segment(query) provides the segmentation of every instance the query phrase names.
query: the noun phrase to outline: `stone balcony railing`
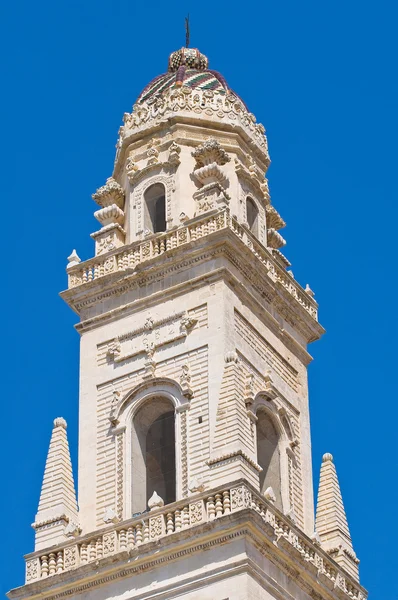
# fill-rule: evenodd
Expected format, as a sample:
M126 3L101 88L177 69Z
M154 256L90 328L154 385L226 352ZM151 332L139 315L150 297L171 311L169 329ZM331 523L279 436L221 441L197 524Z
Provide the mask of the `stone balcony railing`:
M211 522L224 516L244 510L252 510L259 515L266 527L266 531L275 546L288 553L305 565L305 569L330 590L335 590L338 596L348 597L357 600L364 600L365 596L361 587L350 577L315 543L302 533L292 520L285 516L261 495L245 482L240 481L228 486L221 486L210 492L204 492L187 499L173 503L119 523L110 525L94 533L74 538L66 543L30 554L26 556L26 584L73 570L90 563L98 563L101 559L113 556L113 565L118 559L117 554L136 550L139 547L201 524Z
M220 211L206 215L165 233L155 235L151 237L96 257L74 266L68 269L68 290L88 283L110 274L130 270L168 251L204 237L214 232L229 228L247 246L266 268L269 276L274 282L278 282L307 311L314 320L318 320L317 304L313 298L281 267L276 263L271 254L246 228L241 226L229 213L228 208Z

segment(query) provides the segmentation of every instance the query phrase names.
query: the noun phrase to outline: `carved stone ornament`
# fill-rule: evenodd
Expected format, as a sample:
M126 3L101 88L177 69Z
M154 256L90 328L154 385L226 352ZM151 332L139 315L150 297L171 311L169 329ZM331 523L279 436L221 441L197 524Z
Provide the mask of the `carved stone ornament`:
M107 524L112 523L116 523L120 520L119 519L115 511L112 507L107 507L103 515L103 521Z
M126 173L131 184L135 176L138 172L139 171L139 167L135 161L136 159L131 155L127 158L126 163Z
M276 497L272 487L268 487L265 491L264 493L264 497L270 502L273 504L276 502Z
M65 536L70 537L78 537L82 531L78 524L71 522L69 522L65 528L64 531Z
M192 390L190 386L191 378L190 372L190 368L188 363L185 363L182 367L182 371L180 377L180 383L183 395L189 398L191 398L193 394Z
M68 256L67 260L68 260L67 270L77 265L81 262L81 260L77 253L75 249L73 249L72 253Z
M181 147L175 142L173 141L169 148L169 155L168 159L169 163L175 166L179 165L181 161L180 160Z
M106 253L121 247L125 244L125 230L117 223L111 223L110 225L106 225L98 231L91 234L91 236L95 241L95 250L96 256Z
M95 212L94 216L103 226L109 225L113 223L117 223L122 225L124 220L124 212L115 204L106 207L102 209Z
M156 491L154 491L151 497L148 501L148 506L150 510L154 510L154 509L163 507L164 506L164 502L162 498L158 495Z
M217 165L223 165L230 161L230 157L228 155L225 150L223 150L219 142L213 138L207 140L200 145L192 152L192 156L194 157L196 162L195 169L198 169L213 163Z
M274 229L272 228L267 230L267 245L268 247L277 249L282 247L287 244L286 243L285 239Z
M275 208L271 205L266 205L266 210L267 228L277 230L284 228L286 224Z
M172 115L186 113L188 117L201 118L214 118L229 122L246 130L253 139L258 148L263 152L265 162L269 163L267 142L263 125L257 123L254 115L248 112L244 105L235 95L230 93L221 95L210 90L189 89L185 85L178 89L174 88L163 92L149 101L141 102L134 105L132 113L124 113L124 126L120 127L116 159L117 163L123 144L128 143L129 138L138 128L142 131L151 127L154 122L158 123L166 120Z
M189 487L189 491L193 493L202 492L205 490L205 486L203 482L198 477L194 477L190 480Z
M106 184L98 189L92 196L92 197L98 204L104 208L115 204L122 209L124 205L125 194L123 188L111 177L107 179Z

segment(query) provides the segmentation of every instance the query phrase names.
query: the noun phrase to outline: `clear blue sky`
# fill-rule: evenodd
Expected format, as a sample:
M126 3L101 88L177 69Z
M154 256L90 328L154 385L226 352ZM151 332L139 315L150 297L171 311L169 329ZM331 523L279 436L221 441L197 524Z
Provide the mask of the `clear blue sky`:
M35 515L53 417L66 417L75 469L77 452L78 371L79 335L72 329L77 319L57 295L66 286L65 261L74 246L83 259L93 255L93 242L88 235L98 227L92 215L96 207L90 196L112 172L114 145L122 116L149 80L166 69L168 53L184 44L184 15L191 11L192 44L208 55L211 67L221 72L267 129L272 164L268 173L273 203L288 223L286 252L297 280L310 284L320 305L320 321L328 331L322 340L309 347L315 359L310 369L314 479L316 488L321 458L326 450L334 455L355 548L361 560L361 576L373 599L397 600L396 553L397 523L397 393L396 389L397 287L395 270L397 202L397 10L392 1L316 0L259 2L177 3L111 1L4 1L0 8L1 95L2 289L2 417L1 454L2 509L1 584L4 591L23 583L23 554L33 549L33 530L29 527Z

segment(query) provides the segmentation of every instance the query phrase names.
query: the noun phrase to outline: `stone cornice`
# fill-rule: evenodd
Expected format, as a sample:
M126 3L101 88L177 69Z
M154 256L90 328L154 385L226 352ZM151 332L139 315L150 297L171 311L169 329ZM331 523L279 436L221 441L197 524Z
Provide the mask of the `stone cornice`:
M292 289L297 290L308 305L314 302L294 280L286 274L283 283L271 273L270 268L274 269L271 254L260 244L248 246L228 226L208 234L201 238L184 243L184 253L179 252L179 248L170 249L161 255L161 260L156 255L133 267L121 270L114 270L98 278L72 288L60 294L77 313L111 296L118 296L135 287L145 285L160 277L164 279L167 275L205 261L216 255L225 256L254 287L267 302L274 305L291 326L295 327L306 340L311 341L321 336L324 330L292 294ZM95 269L96 258L72 268L79 270ZM108 253L102 260L111 260L120 250ZM253 261L253 255L259 257L259 251L265 257L258 261ZM129 252L129 246L122 249L125 254ZM74 271L70 270L68 275L74 278ZM102 320L102 316L96 318Z
M256 152L262 155L262 160L269 164L268 150L264 126L256 123L256 119L235 96L229 94L225 96L217 95L210 91L194 90L185 88L168 90L150 103L141 103L133 107L132 113L124 113L124 125L120 126L114 173L117 178L124 163L126 147L132 143L137 137L142 137L148 134L174 122L183 122L199 125L202 129L206 125L228 131L237 131L247 141Z
M109 526L85 536L80 536L71 542L27 555L27 564L31 565L40 560L45 552L47 556L63 554L67 549L80 548L102 537L103 554L98 558L89 557L86 565L76 561L61 572L53 573L44 578L36 575L30 583L11 591L8 595L10 599L39 598L54 600L71 596L119 579L133 576L176 559L243 537L254 543L257 549L280 569L295 579L297 584L306 592L318 594L325 599L350 599L361 600L366 598L366 591L325 552L315 544L287 517L242 479L227 486L223 486L191 496L188 501L190 506L191 524L179 530L165 531L164 526L155 537L138 545L124 546L122 541L127 529L141 524L139 518ZM161 516L179 515L185 500L149 512L140 518L158 520ZM112 540L112 548L105 553L105 547Z

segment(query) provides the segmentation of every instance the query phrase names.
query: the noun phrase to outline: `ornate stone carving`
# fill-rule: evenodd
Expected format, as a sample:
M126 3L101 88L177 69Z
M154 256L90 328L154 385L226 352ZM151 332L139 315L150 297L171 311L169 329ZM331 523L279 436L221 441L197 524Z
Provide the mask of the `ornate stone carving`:
M251 506L251 496L250 492L246 486L239 486L231 489L230 493L231 505L231 510L237 510Z
M184 363L180 377L180 383L182 391L182 392L186 397L191 398L193 394L192 390L190 386L191 378L190 372L190 368L188 363Z
M74 569L77 565L77 546L71 546L64 549L64 568L65 570Z
M204 519L204 505L203 500L198 500L197 502L191 503L190 502L189 507L190 525L194 525L203 521Z
M265 153L267 163L269 162L267 144L264 127L256 122L254 115L247 112L242 102L233 94L220 95L209 90L194 90L184 87L168 90L147 102L134 105L132 114L124 113L124 125L119 132L120 137L117 146L117 159L124 141L138 128L148 127L165 120L172 114L185 112L190 116L194 115L208 117L218 117L240 126L249 132L256 145Z
M70 521L65 528L64 532L65 536L70 537L76 537L80 535L81 531L81 529L78 524L74 523L75 522Z
M116 437L116 505L117 515L120 520L123 518L124 498L124 431L120 431Z
M264 493L264 497L270 502L273 504L276 502L276 497L272 487L268 487L265 491Z
M102 518L105 523L107 524L112 523L116 523L120 520L113 507L107 507L104 513Z
M284 228L286 225L285 221L282 218L273 206L269 204L266 207L266 213L267 225L268 229L272 229L277 230Z
M182 493L183 497L188 497L188 459L187 436L187 411L183 410L180 415L181 423L181 459L182 481Z
M105 226L98 231L91 234L91 237L95 240L96 248L96 256L97 256L116 249L119 248L125 244L125 231L119 224L115 223L110 224Z
M213 164L223 165L230 161L230 158L226 152L222 148L219 142L213 138L207 140L200 145L192 152L192 155L195 159L196 163L195 170L205 166Z
M68 270L74 266L78 265L81 261L81 260L77 253L75 249L73 249L72 253L68 256L67 260L68 260L67 270Z
M103 547L103 555L104 557L112 554L116 551L116 531L112 531L103 535L102 545Z
M197 323L197 320L192 317L188 311L172 314L171 316L161 319L156 319L149 315L142 326L106 342L106 355L109 361L117 363L130 359L140 354L147 354L148 358L152 358L156 350L161 347L186 338L192 331Z
M26 562L26 582L28 583L35 580L39 578L39 558L35 558Z
M164 502L162 498L158 495L156 491L154 491L151 497L148 501L148 506L150 510L154 510L154 509L163 507L164 506Z
M285 239L274 229L272 228L267 230L267 245L268 247L277 249L282 247L287 244L286 243Z
M112 205L113 204L122 209L124 205L124 201L125 197L123 188L111 177L107 179L106 184L98 189L92 196L97 203L104 208Z
M127 158L125 167L126 169L126 174L131 184L135 176L139 171L139 167L135 161L135 159L133 155L131 155Z
M193 174L194 178L198 181L201 188L198 192L195 192L194 197L197 207L196 213L199 214L211 210L217 206L223 207L228 205L230 198L225 189L228 184L228 180L219 165L225 165L230 159L228 155L222 148L219 142L214 139L209 139L195 149L192 154L196 162Z
M181 148L177 143L173 141L169 148L169 155L168 160L170 164L176 167L181 163L180 158Z
M113 223L117 223L122 225L124 220L124 212L115 204L106 207L94 213L94 217L103 225L109 225Z
M163 514L155 517L151 517L149 520L149 524L150 538L153 539L162 536L164 532L165 528L164 518Z

